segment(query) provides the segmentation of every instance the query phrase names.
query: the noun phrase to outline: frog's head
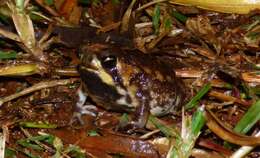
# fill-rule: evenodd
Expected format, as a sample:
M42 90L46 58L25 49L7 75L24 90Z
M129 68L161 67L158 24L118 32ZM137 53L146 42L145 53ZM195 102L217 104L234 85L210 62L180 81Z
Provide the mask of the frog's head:
M100 105L105 107L106 109L110 109L122 111L128 111L134 109L135 104L133 104L129 92L128 85L125 84L124 80L127 80L125 76L123 78L121 71L126 71L126 69L122 70L122 53L120 49L114 48L109 47L111 46L100 44L93 44L91 45L85 45L81 47L80 54L80 64L78 68L83 84L85 90L96 103Z

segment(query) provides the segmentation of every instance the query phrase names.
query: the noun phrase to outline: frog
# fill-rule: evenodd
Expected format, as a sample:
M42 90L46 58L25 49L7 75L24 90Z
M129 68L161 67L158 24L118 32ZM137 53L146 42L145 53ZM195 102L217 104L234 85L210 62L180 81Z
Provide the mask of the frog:
M185 86L179 77L177 79L174 69L168 64L157 57L150 54L146 54L136 49L123 48L116 45L100 43L92 43L81 46L80 51L80 62L78 69L82 82L82 90L81 97L83 93L88 95L97 105L103 107L104 109L119 112L123 112L132 113L134 117L131 123L135 128L140 128L144 127L148 119L149 114L157 116L163 116L169 114L173 114L180 110L185 99ZM85 109L80 106L84 104L78 104L78 108ZM84 102L83 98L80 103Z

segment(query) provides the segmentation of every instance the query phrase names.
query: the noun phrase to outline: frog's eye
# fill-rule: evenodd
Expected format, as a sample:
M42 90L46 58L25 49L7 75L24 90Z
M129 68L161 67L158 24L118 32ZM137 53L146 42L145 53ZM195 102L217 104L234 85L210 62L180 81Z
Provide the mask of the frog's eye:
M116 67L116 64L117 60L115 56L107 56L103 58L101 62L102 66L105 68L110 69Z

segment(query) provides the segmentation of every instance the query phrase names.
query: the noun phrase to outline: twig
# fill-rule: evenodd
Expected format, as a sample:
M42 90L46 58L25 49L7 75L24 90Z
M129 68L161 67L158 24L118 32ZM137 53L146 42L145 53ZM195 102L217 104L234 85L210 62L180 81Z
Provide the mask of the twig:
M245 155L247 154L255 148L254 146L243 146L241 147L236 151L232 154L230 158L239 158L247 156ZM258 137L260 136L260 131L259 131L253 136Z
M154 1L147 3L140 7L136 9L136 12L138 12L148 7L157 3L159 3L164 2L169 0L154 0Z
M197 78L201 77L201 76L203 73L203 71L199 70L192 69L186 70L180 69L176 69L175 71L177 76L183 78Z
M138 138L142 139L147 139L153 135L160 132L160 129L155 129L157 130L154 130L143 135Z
M121 25L121 21L119 22L113 23L109 25L102 27L97 30L97 33L103 33L113 30L117 28Z
M132 8L133 10L134 5L136 2L136 0L132 0L132 1L128 7L128 8L125 13L122 19L121 26L121 33L123 33L127 31L128 31L128 27L130 19L132 12Z
M245 81L249 82L260 83L260 72L245 72L247 73L242 73L242 77Z
M225 88L231 89L232 87L232 85L219 79L213 79L209 81L211 83L212 87ZM198 81L196 86L203 86L204 82L202 81Z
M34 140L34 142L38 145L42 147L48 151L54 153L55 151L55 150L44 144L37 140ZM22 132L23 132L25 136L29 138L33 136L25 129L21 127L20 128Z
M3 158L5 153L6 138L6 134L3 129L3 133L0 133L0 157Z
M42 7L47 10L50 14L57 17L58 16L60 15L55 11L55 10L50 7L46 5L44 5L43 0L35 0L35 2L36 2Z
M39 41L39 43L40 45L44 43L50 36L53 30L53 26L54 25L50 24L47 29L43 36L42 37Z
M148 44L148 47L147 45L148 49L151 49L155 47L157 43L159 43L169 32L170 31L165 31L161 33L160 33L156 39L152 40L152 42Z
M31 11L31 13L36 15L50 22L53 22L54 20L46 16L39 12L35 11Z
M75 80L67 79L63 79L65 80L59 80L47 81L41 82L36 84L31 87L25 89L20 92L16 93L1 99L0 97L0 106L4 103L12 100L17 98L28 94L42 89L47 88L58 86L70 84L75 82Z
M47 50L52 44L57 43L63 43L63 41L59 38L61 37L55 36L53 37L52 37L48 40L42 43L40 46L43 50Z
M183 78L200 78L202 76L203 72L204 71L192 69L186 70L180 69L176 69L175 71L177 76ZM259 72L243 72L242 74L241 72L242 78L243 80L247 82L260 83L260 74L257 73Z
M153 25L153 23L151 22L142 22L144 23L139 23L135 24L135 28L138 29L146 27L152 27Z
M15 41L20 42L22 41L20 39L19 36L14 33L8 31L1 28L0 29L0 34L6 38L8 38Z
M213 112L206 108L207 109L204 114L206 118L206 123L209 129L218 136L222 139L234 144L238 145L249 146L259 146L260 142L260 137L251 136L243 135L245 134L240 134L231 130L231 129L225 126L226 125L214 115Z
M229 96L219 92L215 91L210 91L208 94L208 95L216 98L226 102L235 102L248 107L248 106L252 105L250 103L234 97L233 96Z
M54 73L59 76L77 76L78 78L79 74L77 70L75 69L77 68L64 68L60 69L56 68L58 69L54 69Z
M198 47L195 47L191 48L191 49L199 54L208 58L211 60L212 60L216 59L216 55L210 50L206 48Z

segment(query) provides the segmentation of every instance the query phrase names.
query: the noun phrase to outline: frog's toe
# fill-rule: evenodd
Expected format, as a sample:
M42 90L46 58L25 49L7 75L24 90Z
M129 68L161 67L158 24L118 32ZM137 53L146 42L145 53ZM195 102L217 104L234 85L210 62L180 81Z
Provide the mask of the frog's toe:
M118 131L129 134L137 133L141 132L139 133L143 133L145 130L142 124L141 126L139 123L132 121L130 122L129 122L126 124L119 124L117 128L115 129Z
M77 106L77 110L73 113L72 120L71 118L70 124L72 124L76 121L77 121L82 125L84 125L84 122L82 118L83 115L87 115L95 117L97 116L97 110L96 106L89 104L90 105L79 106L81 107Z
M85 105L79 108L78 106L79 109L76 110L82 115L84 114L96 117L97 116L96 111L97 111L97 107L93 105L89 104L90 105Z
M84 122L82 118L82 114L77 112L74 112L69 124L71 125L78 121L81 125L84 125Z

